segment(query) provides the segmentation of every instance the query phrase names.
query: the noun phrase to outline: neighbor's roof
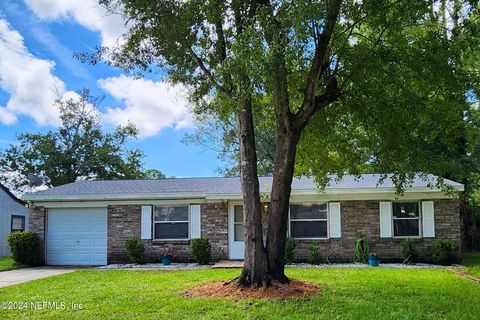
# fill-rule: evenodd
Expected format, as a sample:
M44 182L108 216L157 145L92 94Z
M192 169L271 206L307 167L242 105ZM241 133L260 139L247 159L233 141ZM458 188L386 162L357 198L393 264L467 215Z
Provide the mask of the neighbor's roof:
M16 202L22 205L25 205L26 203L20 199L15 196L9 189L0 183L0 189L1 189L11 198Z
M174 178L158 180L84 180L32 193L28 193L23 197L27 200L69 200L86 199L93 200L145 198L190 198L199 197L222 198L222 196L241 195L241 186L239 177L210 177L208 178ZM380 185L379 180L381 176L377 174L363 174L359 179L354 176L346 175L339 180L333 179L325 189L326 193L393 191L394 185L391 179L385 179ZM295 178L292 184L292 193L313 194L320 192L312 178L303 177L299 179ZM436 188L432 189L428 187L429 182L434 184L437 178L430 174L425 181L418 177L408 185L408 190L425 191L441 191ZM259 177L261 192L269 192L272 184L272 177ZM444 182L459 191L463 190L463 184L448 180Z

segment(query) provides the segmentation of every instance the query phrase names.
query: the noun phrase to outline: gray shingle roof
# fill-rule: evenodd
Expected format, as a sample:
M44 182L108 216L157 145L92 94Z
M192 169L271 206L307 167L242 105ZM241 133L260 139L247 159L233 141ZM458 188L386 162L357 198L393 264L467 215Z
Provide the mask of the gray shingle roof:
M227 178L221 177L212 177L208 178L181 178L158 180L90 180L80 181L32 193L26 194L24 198L28 200L52 199L56 195L59 199L66 195L70 198L77 196L97 195L100 197L107 195L129 195L168 194L173 196L176 193L205 194L241 194L241 185L238 177ZM379 185L380 174L363 174L359 180L354 176L347 175L338 181L333 179L325 190L333 192L337 189L376 189L391 188L395 186L390 178L385 180ZM309 190L315 191L317 187L313 179L304 177L299 179L294 179L292 186L292 191ZM426 188L428 184L437 181L435 176L429 175L426 181L417 177L410 185L410 187L417 188ZM269 192L272 182L272 177L260 177L259 180L261 192ZM448 180L444 182L458 189L464 188L461 184Z

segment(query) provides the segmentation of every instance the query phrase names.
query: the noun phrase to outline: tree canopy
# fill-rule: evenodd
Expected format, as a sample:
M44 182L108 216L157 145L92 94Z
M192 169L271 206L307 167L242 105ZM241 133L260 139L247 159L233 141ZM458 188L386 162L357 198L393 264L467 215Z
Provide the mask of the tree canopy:
M27 175L31 173L40 176L47 186L56 186L72 182L81 179L130 179L143 177L142 162L143 154L140 150L126 148L127 140L136 138L137 130L133 125L120 126L110 133L106 133L102 131L97 105L101 100L97 97L92 97L87 89L79 91L79 96L56 101L56 105L59 109L61 124L57 129L42 133L22 133L17 135L18 144L12 145L0 153L0 178L6 185L15 190L23 191L28 184Z
M433 172L443 176L459 171L461 166L450 160L456 155L469 155L466 120L476 102L479 91L478 45L479 41L479 6L476 1L462 0L400 0L380 0L240 1L178 1L100 0L106 7L125 16L129 30L116 48L101 48L95 55L82 57L93 63L103 60L139 75L162 67L170 81L183 83L191 88L197 115L215 114L215 119L225 122L235 121L240 153L240 167L245 213L245 267L240 278L240 284L256 286L269 284L271 280L288 281L284 273L284 249L292 178L294 174L313 176L321 187L335 174L340 176L346 173L359 174L368 165L372 170L391 175L399 190L417 172ZM270 128L275 135L275 152L266 243L262 242L261 214L258 187L258 128Z

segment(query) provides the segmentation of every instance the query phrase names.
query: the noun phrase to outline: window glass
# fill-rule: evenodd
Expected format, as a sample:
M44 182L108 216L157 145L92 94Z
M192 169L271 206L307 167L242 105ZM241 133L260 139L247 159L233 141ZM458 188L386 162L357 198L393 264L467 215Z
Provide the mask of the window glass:
M327 219L327 206L324 202L323 204L301 204L299 205L295 204L290 206L290 215L291 219Z
M188 206L156 206L155 211L155 221L188 221Z
M291 221L291 237L296 238L327 238L327 221Z
M392 206L393 213L392 217L393 221L394 236L401 237L415 237L420 236L420 221L419 202L394 202Z
M21 216L12 216L11 231L11 232L20 231L24 231L25 227L25 217Z
M243 216L243 206L241 205L236 205L234 208L234 222L242 222L242 224L244 219Z
M395 220L394 221L394 232L395 236L419 236L419 221L416 219L397 219Z
M419 217L419 204L415 202L416 203L393 203L393 216L397 218L410 218Z
M188 223L155 223L155 233L156 239L188 239Z
M155 239L188 239L189 223L188 214L189 212L188 205L182 205L178 206L155 206L154 223L154 233Z
M235 223L234 226L234 241L244 241L244 227L243 223Z

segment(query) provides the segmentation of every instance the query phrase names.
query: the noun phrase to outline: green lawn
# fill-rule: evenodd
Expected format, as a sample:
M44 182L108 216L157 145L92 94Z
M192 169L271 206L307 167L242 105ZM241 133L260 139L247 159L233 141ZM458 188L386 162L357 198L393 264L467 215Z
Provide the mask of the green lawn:
M231 279L239 274L239 270L231 269L225 270L215 269L187 271L84 270L60 276L39 280L21 285L0 289L0 309L2 302L27 302L29 310L0 310L0 319L8 318L51 319L67 318L80 319L217 319L401 319L477 319L480 312L480 285L442 269L343 269L339 268L319 269L290 268L287 273L291 277L318 283L324 287L319 295L307 301L291 301L253 300L235 301L228 299L185 298L180 295L186 289L207 281ZM68 310L32 310L31 302L49 302L66 303ZM69 308L71 303L81 304L84 309L75 311Z
M4 271L9 270L21 268L22 266L21 264L17 263L10 257L0 257L0 271Z
M467 267L466 271L470 274L479 278L480 278L480 252L468 252L470 253L465 253L463 256L463 262Z

